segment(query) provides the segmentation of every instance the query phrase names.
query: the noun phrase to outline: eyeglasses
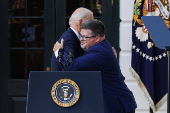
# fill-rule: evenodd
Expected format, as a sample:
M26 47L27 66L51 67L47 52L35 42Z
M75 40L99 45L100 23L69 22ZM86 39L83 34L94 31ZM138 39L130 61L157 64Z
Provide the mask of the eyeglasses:
M86 38L96 37L98 35L94 36L88 36L90 37L82 36L80 33L80 37L84 40L88 39Z

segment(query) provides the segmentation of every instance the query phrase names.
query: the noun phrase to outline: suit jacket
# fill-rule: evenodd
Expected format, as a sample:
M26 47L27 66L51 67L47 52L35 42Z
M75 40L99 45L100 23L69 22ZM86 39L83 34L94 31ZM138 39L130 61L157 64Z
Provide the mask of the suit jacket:
M58 41L61 42L62 37L64 40L64 49L63 47L64 51L65 55L64 53L64 59L65 59L67 58L69 49L73 49L74 51L74 57L76 58L83 55L84 51L81 49L80 42L77 36L71 28L68 28L67 31L64 32ZM54 53L52 54L51 63L51 71L61 71L62 69L60 65L58 63L58 59L56 58Z
M126 79L125 78L122 74L120 69L119 64L115 56L111 47L111 46L107 40L105 40L100 43L93 46L86 51L83 56L74 59L72 63L73 64L70 64L68 69L74 71L101 71L102 79L103 94L105 113L125 113L125 111L128 112L135 110L137 106L133 95L131 91L128 88L124 81ZM120 111L122 110L123 112Z

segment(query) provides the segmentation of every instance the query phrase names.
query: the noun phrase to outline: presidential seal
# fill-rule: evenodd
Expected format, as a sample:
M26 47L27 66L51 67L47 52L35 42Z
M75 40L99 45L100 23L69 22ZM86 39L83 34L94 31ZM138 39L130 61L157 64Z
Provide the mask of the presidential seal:
M58 105L62 107L69 107L75 104L78 100L80 95L80 91L78 85L73 81L69 79L61 79L57 81L53 86L51 91L51 95L54 102Z

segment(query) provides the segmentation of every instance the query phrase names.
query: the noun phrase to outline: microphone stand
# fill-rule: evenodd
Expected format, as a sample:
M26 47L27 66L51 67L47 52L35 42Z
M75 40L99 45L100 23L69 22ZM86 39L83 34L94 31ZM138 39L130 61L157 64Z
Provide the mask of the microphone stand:
M69 69L67 67L64 62L64 64L61 62L63 61L65 62L66 61L62 59L62 61L60 60L59 59L59 63L63 70L66 71Z
M59 62L60 65L64 71L68 71L67 70L66 66L61 63L63 62Z
M67 58L68 63L68 67L72 62L74 57L74 50L73 49L69 49L69 53L68 51L69 55L68 53L68 60Z
M64 71L68 71L68 69L66 65L64 63L63 67Z
M63 65L62 61L64 61L63 58L63 56L58 56L59 61L58 59L59 63L60 67L61 66L64 71L66 70L64 65Z

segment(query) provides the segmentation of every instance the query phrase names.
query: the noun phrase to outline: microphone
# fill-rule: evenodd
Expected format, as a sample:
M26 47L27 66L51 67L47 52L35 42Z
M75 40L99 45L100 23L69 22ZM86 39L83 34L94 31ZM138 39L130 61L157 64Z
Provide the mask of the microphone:
M63 60L63 49L59 49L58 54L58 58L60 64Z
M67 71L67 66L66 68L65 62L63 65L62 61L65 61L63 57L63 53L64 53L63 49L59 49L58 54L58 58L57 56L58 60L58 61L60 65L64 71Z
M72 63L74 56L74 50L73 49L69 49L68 56L68 63Z

